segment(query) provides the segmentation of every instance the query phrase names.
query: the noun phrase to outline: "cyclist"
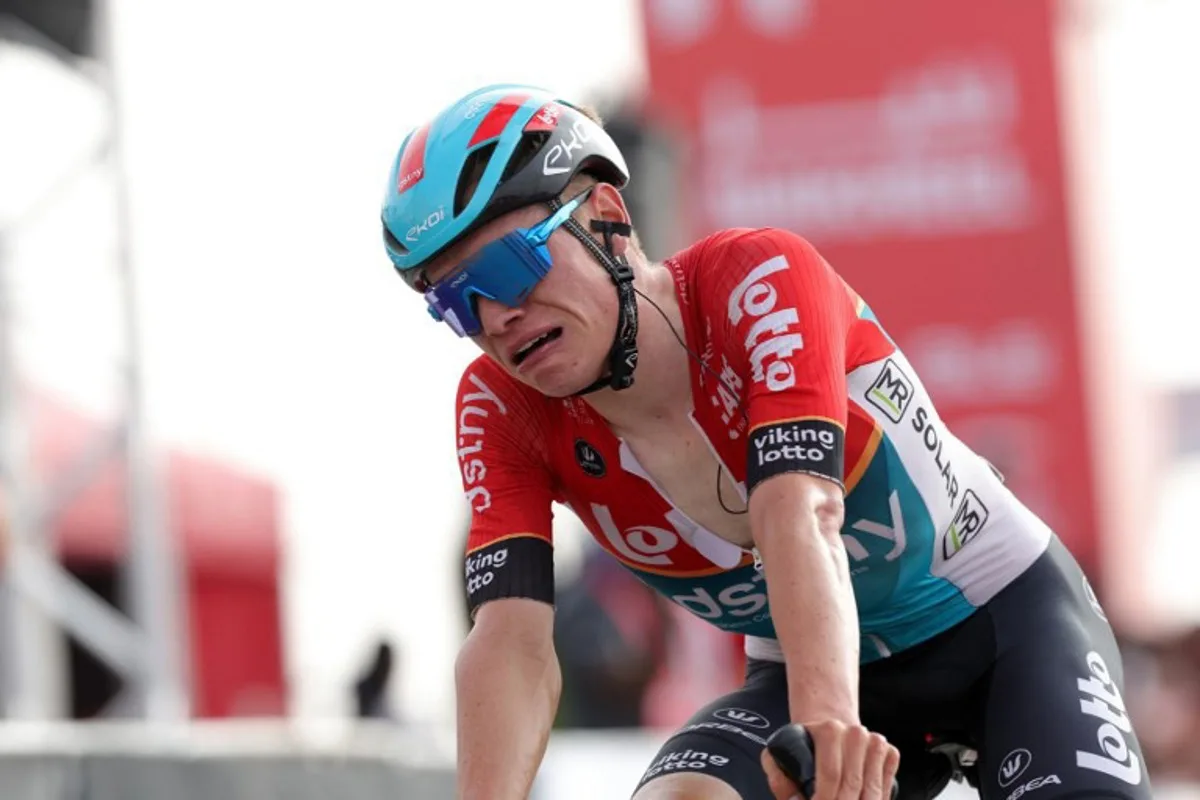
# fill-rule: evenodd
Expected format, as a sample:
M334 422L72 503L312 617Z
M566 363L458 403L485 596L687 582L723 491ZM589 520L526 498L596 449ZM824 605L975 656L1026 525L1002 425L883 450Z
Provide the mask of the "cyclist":
M431 314L484 351L463 373L457 399L457 451L472 522L465 561L468 601L476 621L456 661L459 792L465 798L525 798L543 755L561 684L552 641L551 501L568 504L604 548L648 585L715 626L746 635L747 671L742 688L703 707L665 743L635 790L635 798L788 798L797 792L763 755L765 738L785 724L802 723L816 743L817 799L882 798L896 775L904 797L933 797L947 780L950 764L932 747L946 738L975 748L984 798L1149 798L1148 777L1121 698L1121 659L1108 624L1077 564L1049 529L1004 487L1001 476L946 429L913 368L865 303L800 235L771 228L720 230L656 265L639 248L620 191L629 179L625 162L594 114L539 88L501 84L470 92L404 138L390 173L382 213L386 252L408 285L424 294Z

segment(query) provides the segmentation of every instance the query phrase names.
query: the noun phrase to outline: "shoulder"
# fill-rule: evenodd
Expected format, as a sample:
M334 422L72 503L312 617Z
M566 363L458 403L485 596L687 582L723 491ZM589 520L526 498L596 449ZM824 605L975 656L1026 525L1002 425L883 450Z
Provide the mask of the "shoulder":
M460 377L458 388L458 399L460 405L464 404L465 399L479 392L495 396L512 396L520 384L513 379L491 359L485 355L479 355L465 367Z
M550 400L513 377L486 355L480 355L465 367L460 378L458 388L458 403L460 407L476 402L488 402L498 406L503 413L508 413L508 406L515 405L533 411L539 408L548 407Z
M490 431L500 434L504 430L510 431L510 437L532 445L532 440L549 432L550 413L553 401L514 378L487 356L481 354L464 369L457 389L457 415L460 440L468 432L485 427Z
M695 279L720 284L731 281L735 284L766 262L777 259L774 263L781 264L785 261L788 269L801 273L809 272L832 273L832 269L808 240L792 231L779 228L766 227L762 228L734 228L721 230L707 236L672 257L685 273L690 273Z
M852 291L808 240L794 232L779 228L736 228L719 231L699 241L676 256L677 261L668 263L684 277L690 290L710 317L718 317L723 310L735 324L747 311L754 315L782 300L795 307L834 302L839 305L848 299L852 307L857 304Z

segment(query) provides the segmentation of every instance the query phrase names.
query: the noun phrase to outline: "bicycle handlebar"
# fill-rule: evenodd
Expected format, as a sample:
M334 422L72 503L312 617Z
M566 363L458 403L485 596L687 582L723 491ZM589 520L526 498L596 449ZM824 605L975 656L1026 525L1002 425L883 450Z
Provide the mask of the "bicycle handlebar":
M768 738L766 747L781 771L798 787L805 798L811 798L815 791L816 774L815 749L811 735L801 725L789 724L779 729ZM891 799L896 800L899 788L894 780L891 787Z

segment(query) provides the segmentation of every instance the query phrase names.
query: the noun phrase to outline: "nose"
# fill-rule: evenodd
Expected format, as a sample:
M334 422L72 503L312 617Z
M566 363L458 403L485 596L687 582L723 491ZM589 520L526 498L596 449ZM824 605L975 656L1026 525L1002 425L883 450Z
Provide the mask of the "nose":
M525 314L521 307L512 308L497 301L480 296L477 300L477 311L484 334L491 336L501 335L514 323Z

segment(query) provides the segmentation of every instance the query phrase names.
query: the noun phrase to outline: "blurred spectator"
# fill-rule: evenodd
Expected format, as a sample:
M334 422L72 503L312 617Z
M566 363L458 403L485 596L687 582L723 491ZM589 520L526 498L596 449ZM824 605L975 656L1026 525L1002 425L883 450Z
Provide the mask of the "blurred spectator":
M1200 782L1200 626L1176 634L1146 639L1121 638L1121 645L1126 661L1126 700L1130 716L1137 730L1149 772L1158 783Z
M665 659L660 670L647 690L643 711L643 724L648 727L668 730L678 728L702 705L735 689L742 684L745 666L744 637L723 631L695 616L683 607L671 604L669 608L673 621Z
M606 98L596 97L594 105L604 122L604 126L625 157L632 175L638 176L622 192L631 219L636 220L639 239L643 250L651 260L662 260L687 244L683 226L680 197L681 140L675 133L664 128L659 121L648 118L643 109L644 98L633 93Z
M643 723L642 709L647 689L665 660L670 624L667 603L617 562L615 558L589 540L585 544L582 566L576 578L558 587L556 594L555 643L563 675L563 692L557 723L559 727L597 728L640 727Z
M375 648L370 662L361 676L355 681L354 690L357 717L363 719L374 719L397 720L396 716L391 710L388 698L388 694L394 667L394 655L392 646L389 642L380 640Z

